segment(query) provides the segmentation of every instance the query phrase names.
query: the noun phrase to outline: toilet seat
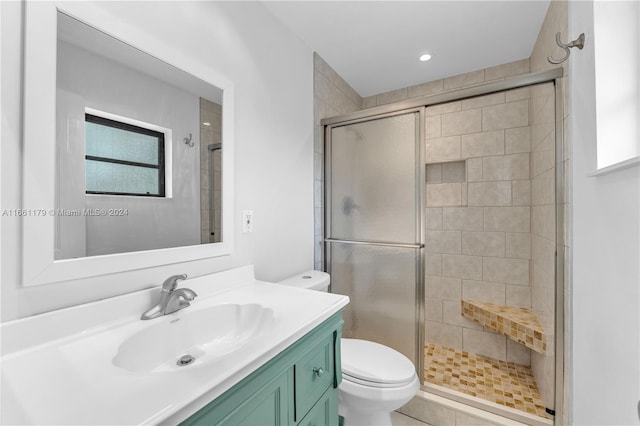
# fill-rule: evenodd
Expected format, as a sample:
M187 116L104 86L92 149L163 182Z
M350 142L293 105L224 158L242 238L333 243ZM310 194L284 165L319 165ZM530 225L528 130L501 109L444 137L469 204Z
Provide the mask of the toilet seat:
M342 368L343 379L365 386L380 388L402 387L412 382L416 376L415 368L412 362L406 357L393 349L374 342L356 339L341 339Z

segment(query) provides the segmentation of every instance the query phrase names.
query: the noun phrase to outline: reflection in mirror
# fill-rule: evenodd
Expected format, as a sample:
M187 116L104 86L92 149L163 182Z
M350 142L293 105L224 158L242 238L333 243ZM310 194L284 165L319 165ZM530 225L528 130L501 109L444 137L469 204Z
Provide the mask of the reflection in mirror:
M221 185L222 115L222 106L206 99L200 97L200 167L201 173L200 177L201 193L200 203L201 207L201 213L202 243L212 243L221 242L221 199L222 189Z
M222 90L58 11L56 114L56 193L55 260L221 242L222 186Z

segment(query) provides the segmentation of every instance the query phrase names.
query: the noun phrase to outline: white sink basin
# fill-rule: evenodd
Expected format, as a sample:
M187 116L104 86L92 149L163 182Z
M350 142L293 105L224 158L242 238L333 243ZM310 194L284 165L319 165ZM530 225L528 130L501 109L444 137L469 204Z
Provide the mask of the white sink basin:
M230 303L206 306L200 309L193 305L174 314L151 320L145 328L128 337L118 348L117 354L113 359L113 364L121 368L138 373L156 373L195 368L235 352L241 348L250 340L271 326L274 320L273 309L264 307L259 304L238 304ZM177 362L182 358L182 363Z

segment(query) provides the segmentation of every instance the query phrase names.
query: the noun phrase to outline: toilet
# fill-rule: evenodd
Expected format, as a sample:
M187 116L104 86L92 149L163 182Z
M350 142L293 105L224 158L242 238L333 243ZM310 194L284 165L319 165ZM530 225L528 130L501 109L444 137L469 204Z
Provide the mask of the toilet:
M344 419L344 426L391 426L391 413L407 403L419 389L419 380L412 362L402 354L391 348L371 341L343 338L341 342L342 382L339 386L339 413ZM298 274L278 283L318 291L327 291L330 281L329 273L314 270Z

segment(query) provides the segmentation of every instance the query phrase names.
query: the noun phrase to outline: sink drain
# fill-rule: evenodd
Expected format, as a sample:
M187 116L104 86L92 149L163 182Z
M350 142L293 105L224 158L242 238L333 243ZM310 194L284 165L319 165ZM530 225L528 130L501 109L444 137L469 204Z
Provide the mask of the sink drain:
M184 355L179 358L176 363L179 366L183 366L191 364L195 359L194 357L188 354L186 355Z

